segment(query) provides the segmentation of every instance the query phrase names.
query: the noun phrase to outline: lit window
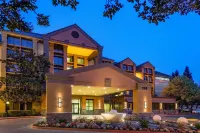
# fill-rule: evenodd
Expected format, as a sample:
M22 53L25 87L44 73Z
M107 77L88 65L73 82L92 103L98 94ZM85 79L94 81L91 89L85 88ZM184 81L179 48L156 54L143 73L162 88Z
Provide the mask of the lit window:
M84 64L84 58L77 58L77 64L85 65Z
M15 45L20 46L20 38L8 36L7 41L7 43L11 45Z
M58 65L63 66L63 57L54 56L54 65Z
M33 41L31 40L26 39L22 39L21 42L22 46L25 47L29 48L33 48Z
M126 91L126 95L130 95L130 91Z
M54 52L59 53L63 53L63 46L61 45L55 44L54 47Z
M75 67L73 66L67 66L67 70L73 69Z
M86 110L88 110L92 111L94 107L92 106L94 106L93 101L94 100L91 100L87 99L86 102Z
M126 71L127 69L127 65L125 64L123 64L122 69Z
M128 71L133 71L133 66L128 66Z
M72 56L68 56L67 59L68 64L69 63L73 63L74 61L74 57Z

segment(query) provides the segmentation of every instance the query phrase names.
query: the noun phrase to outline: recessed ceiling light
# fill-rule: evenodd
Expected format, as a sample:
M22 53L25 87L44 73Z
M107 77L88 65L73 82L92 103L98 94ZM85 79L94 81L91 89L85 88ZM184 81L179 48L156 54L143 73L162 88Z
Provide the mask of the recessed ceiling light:
M106 90L105 93L107 93Z
M80 89L79 92L81 91Z
M73 92L72 94L74 94Z
M73 87L73 85L70 86Z
M87 87L90 88L90 86Z
M93 92L94 94L94 91Z
M96 95L96 94L95 93L95 95Z
M119 88L116 90L121 90Z
M105 86L104 89L106 89Z

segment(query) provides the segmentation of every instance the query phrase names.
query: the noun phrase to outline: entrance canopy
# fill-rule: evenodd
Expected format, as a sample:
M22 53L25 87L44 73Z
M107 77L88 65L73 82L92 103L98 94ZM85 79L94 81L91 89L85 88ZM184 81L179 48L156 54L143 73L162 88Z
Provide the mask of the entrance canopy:
M123 88L110 87L94 86L84 86L76 85L72 85L72 95L88 95L97 96L101 96L114 93L120 92L128 90L132 90L131 89Z

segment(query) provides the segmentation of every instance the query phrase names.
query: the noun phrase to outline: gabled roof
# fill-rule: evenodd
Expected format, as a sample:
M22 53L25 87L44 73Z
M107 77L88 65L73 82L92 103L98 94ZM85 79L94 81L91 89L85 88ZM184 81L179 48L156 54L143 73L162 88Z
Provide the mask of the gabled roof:
M128 57L123 60L119 62L114 62L115 65L117 65L127 60L129 60L134 63L132 64L136 64L135 63Z
M138 78L135 76L126 72L119 68L111 64L107 63L100 63L102 64L93 65L79 68L68 70L66 70L54 73L55 74L50 73L46 74L48 80L48 78L64 77L62 78L72 76L74 74L85 72L98 69L108 67L128 77L138 82L139 83L149 83L145 81L139 78Z
M171 78L171 76L167 74L161 72L155 71L155 76L157 77L170 78Z
M147 61L137 66L137 68L144 66L145 64L149 64L153 66L155 68L149 61Z
M43 34L45 35L43 36L48 38L52 36L60 33L71 29L74 28L78 29L82 34L86 36L89 40L98 46L103 47L99 44L93 39L83 30L76 24L75 24L68 26L51 32L50 32L46 34Z
M102 59L113 61L115 60L105 57L102 57Z

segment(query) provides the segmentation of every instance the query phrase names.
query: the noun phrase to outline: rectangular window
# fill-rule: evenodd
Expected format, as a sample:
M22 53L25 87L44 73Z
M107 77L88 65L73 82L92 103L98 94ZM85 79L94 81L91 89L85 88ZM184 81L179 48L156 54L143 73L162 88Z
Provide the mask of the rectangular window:
M63 64L63 57L54 56L54 65L58 65L63 66L64 62Z
M146 76L144 76L144 80L147 81L148 81L148 77Z
M128 66L128 71L132 71L131 72L133 71L133 66Z
M144 73L147 73L147 68L144 68Z
M147 87L142 87L142 90L147 90Z
M94 100L90 99L86 99L86 110L93 111L94 109L94 102L93 104Z
M63 53L63 46L61 45L55 44L54 47L54 52L59 53Z
M68 56L67 59L67 63L73 63L74 61L74 57L72 56Z
M74 69L74 66L67 66L67 70Z
M149 82L153 82L152 76L147 77L150 78L148 80Z
M57 72L59 72L63 70L64 69L58 68L54 68L54 73Z
M84 58L77 58L77 64L84 65Z
M127 70L127 66L128 65L124 64L122 65L122 69L126 71Z
M148 68L148 74L152 74L152 69L150 68Z
M20 46L20 38L16 37L8 36L7 41L8 44L13 45Z
M33 41L31 40L26 39L22 38L21 40L21 44L23 47L32 48L33 48Z

